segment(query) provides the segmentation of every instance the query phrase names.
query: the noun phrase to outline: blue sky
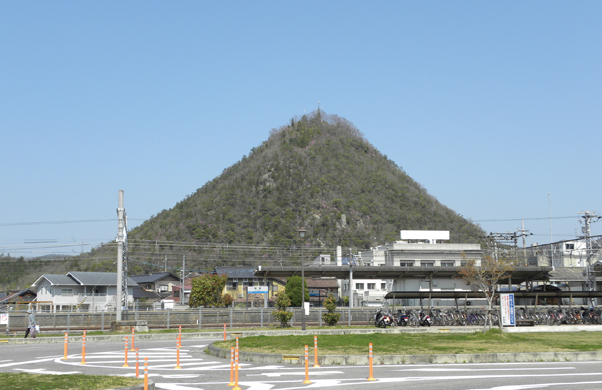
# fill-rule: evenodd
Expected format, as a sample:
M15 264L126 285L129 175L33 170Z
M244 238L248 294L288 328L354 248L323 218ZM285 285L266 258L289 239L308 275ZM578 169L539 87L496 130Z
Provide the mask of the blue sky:
M116 210L119 190L124 190L130 229L188 196L269 137L269 131L317 107L350 120L378 150L387 155L445 205L482 226L488 232L506 232L518 230L521 218L532 234L527 244L570 239L580 232L579 211L602 211L600 195L602 80L602 3L598 1L418 2L394 1L234 1L24 2L0 1L0 125L2 129L0 227L0 253L31 256L50 252L72 254L115 239L117 231ZM592 234L602 234L602 221L592 224ZM53 247L32 241L52 241Z

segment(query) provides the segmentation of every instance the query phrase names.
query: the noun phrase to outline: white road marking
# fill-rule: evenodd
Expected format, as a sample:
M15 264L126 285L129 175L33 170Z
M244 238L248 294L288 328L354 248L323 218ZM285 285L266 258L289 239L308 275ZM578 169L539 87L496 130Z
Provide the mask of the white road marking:
M248 374L245 376L250 377L255 376L278 377L292 375L301 376L305 375L305 371L300 371L298 372L287 372L283 373L279 372L270 373L252 374ZM339 371L313 371L308 375L312 376L327 375L339 374L343 374L345 372Z
M55 359L53 358L51 359L39 359L27 361L17 362L8 363L4 364L0 364L0 367L8 367L12 366L30 364L34 364L42 362L51 361Z
M539 371L546 370L551 370L555 371L560 370L574 370L576 367L561 367L547 368L543 367L523 368L497 368L485 369L463 368L443 368L440 367L436 368L428 368L412 369L392 370L399 372L462 372L501 371L531 371L535 370Z
M64 372L54 371L48 371L45 369L39 368L41 369L16 369L14 370L30 373L40 374L53 375L67 375L80 374L83 372L79 371Z

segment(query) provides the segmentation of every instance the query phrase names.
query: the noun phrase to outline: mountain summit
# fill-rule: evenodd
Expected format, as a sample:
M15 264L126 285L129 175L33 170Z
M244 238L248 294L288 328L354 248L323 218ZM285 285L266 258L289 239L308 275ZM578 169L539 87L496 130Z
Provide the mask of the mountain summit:
M171 209L163 211L129 233L130 238L141 240L182 241L205 243L288 245L296 241L298 228L304 227L308 232L306 241L316 246L336 246L364 248L398 240L400 230L449 230L452 242L476 242L486 234L477 226L440 203L392 161L375 149L352 123L335 115L327 115L319 109L300 118L293 118L289 124L271 132L269 138L236 163Z

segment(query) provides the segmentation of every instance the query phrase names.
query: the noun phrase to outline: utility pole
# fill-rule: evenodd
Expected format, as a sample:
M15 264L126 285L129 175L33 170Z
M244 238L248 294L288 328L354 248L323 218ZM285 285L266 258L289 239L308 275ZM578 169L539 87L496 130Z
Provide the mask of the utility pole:
M183 259L182 276L182 282L181 299L181 303L184 304L185 304L185 274L185 255L183 255Z
M583 234L582 238L584 239L586 246L586 257L587 267L585 273L587 276L587 283L586 285L589 291L596 291L596 277L593 268L593 259L595 254L592 248L591 227L591 221L596 222L602 218L602 216L597 215L593 212L584 211L578 213L583 215L580 221L583 225L582 230ZM595 307L595 300L592 296L590 299L590 305Z
M118 206L117 212L118 218L118 232L116 241L118 246L116 266L117 270L116 313L116 321L122 321L122 308L127 306L127 256L123 254L127 252L127 220L124 205L124 191L119 189Z
M521 229L520 229L516 232L518 236L522 236L523 246L523 248L524 266L528 266L528 263L526 251L526 236L533 235L529 231L524 228L524 221L521 221Z

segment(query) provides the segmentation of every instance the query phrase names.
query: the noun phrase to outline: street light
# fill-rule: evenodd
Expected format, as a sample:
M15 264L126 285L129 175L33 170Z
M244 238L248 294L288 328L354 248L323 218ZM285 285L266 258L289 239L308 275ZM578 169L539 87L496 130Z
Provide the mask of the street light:
M301 265L302 271L302 324L302 330L304 331L306 330L305 311L304 288L305 283L304 274L304 266L303 245L304 247L303 242L301 243L302 253ZM305 236L306 230L302 228L298 230L299 236L302 240Z

